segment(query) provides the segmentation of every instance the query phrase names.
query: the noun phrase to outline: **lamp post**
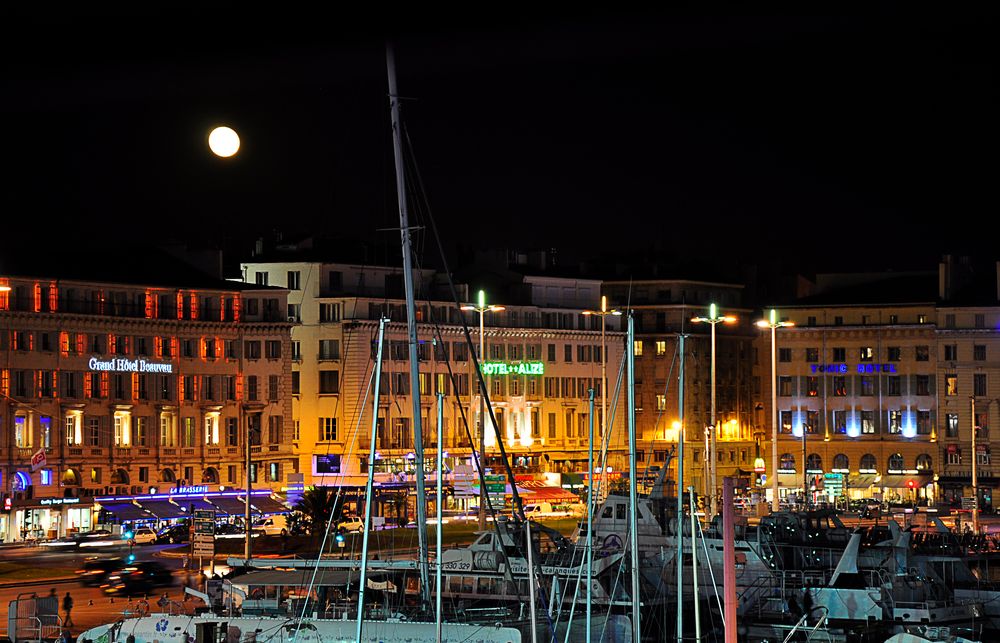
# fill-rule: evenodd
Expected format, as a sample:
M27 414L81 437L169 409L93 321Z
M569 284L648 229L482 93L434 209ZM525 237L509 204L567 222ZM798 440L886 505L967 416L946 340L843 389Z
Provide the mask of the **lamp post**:
M776 512L780 510L780 505L778 479L778 425L776 379L776 328L795 326L793 322L777 320L777 313L775 309L770 309L768 320L760 320L755 323L759 328L771 328L771 380L772 436L772 511Z
M497 312L505 310L504 306L489 305L485 304L485 293L482 289L478 293L477 305L463 305L460 310L473 310L479 312L479 363L481 369L484 356L484 312ZM485 473L485 401L481 390L480 397L478 430L479 448L479 457L481 461L481 468ZM480 480L480 487L479 510L478 514L480 530L486 530L486 495L485 480Z
M595 311L587 310L583 311L582 315L598 315L601 319L601 402L602 417L600 427L600 437L603 438L606 434L607 429L606 424L606 402L607 398L606 393L607 384L606 371L605 317L609 315L620 316L622 313L616 309L608 310L607 305L607 297L602 295L601 300L601 307L600 311ZM629 346L629 351L633 348ZM590 473L592 479L592 470Z
M691 321L695 323L708 323L711 327L711 425L710 429L708 479L707 487L709 491L710 509L710 514L713 518L717 513L716 486L717 452L716 401L716 332L715 328L718 323L736 323L736 318L732 316L719 315L716 304L710 304L709 317L694 317Z

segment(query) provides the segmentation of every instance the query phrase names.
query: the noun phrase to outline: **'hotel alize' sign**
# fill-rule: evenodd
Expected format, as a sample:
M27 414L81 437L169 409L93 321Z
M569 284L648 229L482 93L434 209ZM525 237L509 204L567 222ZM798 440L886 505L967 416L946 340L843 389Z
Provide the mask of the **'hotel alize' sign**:
M544 363L539 361L532 362L521 362L517 363L499 362L482 362L482 368L483 374L488 375L544 375Z

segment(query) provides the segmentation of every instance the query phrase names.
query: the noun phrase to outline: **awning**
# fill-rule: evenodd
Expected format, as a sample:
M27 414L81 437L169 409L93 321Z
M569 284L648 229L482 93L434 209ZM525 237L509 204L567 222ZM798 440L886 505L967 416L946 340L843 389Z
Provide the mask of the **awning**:
M265 514L286 513L291 510L283 504L266 495L251 496L251 507L258 513Z
M891 474L883 475L880 481L876 483L876 486L886 488L921 488L929 485L932 481L932 474L928 473L920 473L916 474Z
M845 484L845 488L862 489L867 488L875 484L877 474L856 474L848 476Z
M180 507L168 501L148 500L139 501L143 508L150 512L157 518L162 520L186 517L188 514L180 509Z
M556 487L544 486L546 487L533 487L526 489L524 500L532 502L540 501L555 502L574 502L579 501L579 496L567 490Z
M221 496L219 497L209 497L210 502L222 512L234 516L245 516L245 500L232 496Z
M203 498L178 498L174 501L179 505L189 511L206 510L216 511L216 507Z
M151 520L156 518L132 503L102 503L101 507L115 515L119 520L124 521Z

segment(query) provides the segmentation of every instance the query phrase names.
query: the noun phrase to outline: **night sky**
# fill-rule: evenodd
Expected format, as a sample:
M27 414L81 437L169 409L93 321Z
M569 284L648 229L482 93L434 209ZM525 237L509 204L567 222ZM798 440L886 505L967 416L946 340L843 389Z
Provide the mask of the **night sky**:
M432 210L449 248L484 246L557 247L566 258L608 252L668 260L777 261L787 269L912 268L950 252L992 253L997 137L996 21L985 14L894 12L868 5L864 14L541 13L533 17L395 14L270 14L257 18L221 9L184 17L177 11L147 9L133 13L8 16L0 52L0 123L5 157L1 196L6 240L26 241L48 252L59 242L169 238L235 245L280 228L287 235L320 231L395 246L399 236L377 230L398 226L385 70L385 38L395 41L400 91L407 99L404 116L429 201L412 207L416 225ZM206 148L207 133L214 124L229 124L240 133L244 147L234 160L215 159ZM433 262L430 243L422 243L424 261Z

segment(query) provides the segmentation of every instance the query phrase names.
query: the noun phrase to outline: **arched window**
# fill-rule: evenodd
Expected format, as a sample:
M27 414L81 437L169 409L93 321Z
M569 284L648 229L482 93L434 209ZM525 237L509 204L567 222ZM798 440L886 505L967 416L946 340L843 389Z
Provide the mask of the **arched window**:
M79 486L81 483L79 474L74 468L69 468L63 473L62 480L63 485L68 486Z
M130 479L127 471L123 469L117 469L112 473L110 482L113 484L128 485Z
M30 475L23 471L16 471L12 478L12 490L15 492L22 492L28 489L31 485L31 479Z
M930 455L926 454L919 454L916 459L916 469L923 471L932 471L932 459Z
M172 469L167 468L161 471L160 482L172 483L176 481L176 477Z
M823 465L822 458L819 454L813 453L808 456L806 468L807 470L822 471L823 469Z
M833 462L833 469L848 470L849 468L849 459L847 455L842 453L835 456Z
M875 470L877 466L877 460L873 454L868 453L868 454L863 455L860 461L859 469L866 470Z
M203 471L202 476L202 483L207 484L218 484L218 473L216 469L211 466Z
M904 467L904 460L902 454L896 453L889 456L887 464L889 470L902 470Z
M791 470L795 469L795 458L793 454L789 453L785 453L781 455L780 460L779 468L785 470Z

